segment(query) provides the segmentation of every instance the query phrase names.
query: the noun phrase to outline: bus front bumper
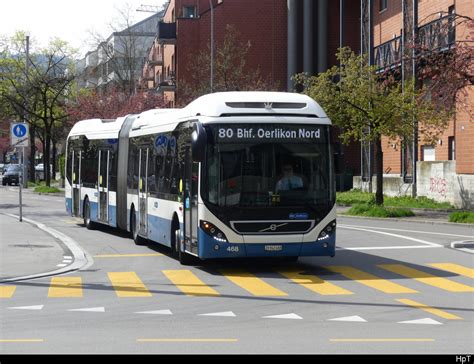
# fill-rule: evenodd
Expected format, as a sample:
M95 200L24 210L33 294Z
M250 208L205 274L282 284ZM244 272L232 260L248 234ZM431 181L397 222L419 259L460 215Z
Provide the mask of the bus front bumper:
M270 242L263 244L236 244L218 241L207 234L199 228L198 231L199 236L198 251L199 258L204 260L209 259L232 258L259 257L287 257L310 256L335 256L335 244L336 236L335 231L325 239L320 241L300 243L274 243Z

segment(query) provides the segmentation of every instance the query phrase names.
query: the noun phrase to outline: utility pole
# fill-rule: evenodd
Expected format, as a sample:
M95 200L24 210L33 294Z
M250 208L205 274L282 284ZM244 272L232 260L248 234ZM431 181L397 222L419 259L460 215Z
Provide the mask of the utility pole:
M22 183L24 188L27 188L28 176L27 160L26 158L25 147L22 147L22 179L23 181L19 184L21 185ZM26 52L25 75L25 81L28 82L29 70L29 57L30 39L29 35L26 35ZM28 100L28 95L25 99L24 123L27 123L27 112L28 108L27 104Z
M211 21L211 62L210 69L211 67L210 73L211 71L210 80L210 88L212 94L214 91L214 60L215 56L214 51L215 53L214 44L214 9L212 1L214 0L209 0L210 9Z

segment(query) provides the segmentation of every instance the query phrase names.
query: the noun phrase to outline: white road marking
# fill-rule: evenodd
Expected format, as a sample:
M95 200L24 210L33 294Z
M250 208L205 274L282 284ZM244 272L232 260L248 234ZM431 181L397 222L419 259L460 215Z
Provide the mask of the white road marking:
M366 228L380 230L382 230L404 232L423 234L436 235L443 236L456 237L471 238L472 240L472 236L460 235L454 234L442 233L426 231L413 230L403 229L387 228L379 227L365 226L353 225L339 224L338 227L347 228L353 227L354 228Z
M400 324L414 324L433 325L442 325L442 323L430 318L426 318L422 319L414 320L398 322Z
M403 235L384 232L369 229L360 227L354 227L346 225L339 225L339 227L347 229L368 232L389 236L401 239L408 240L423 244L425 246L430 247L443 248L443 246L439 244L432 243L425 240L418 239ZM347 248L347 250L369 250L395 248L393 247L359 247L355 248ZM408 246L405 248L412 248L412 246ZM396 249L401 249L401 247L396 247Z
M221 317L236 317L236 315L231 311L227 311L229 312L221 312L215 313L201 314L197 316Z
M298 320L302 320L303 318L296 314L292 313L288 314L279 315L269 316L265 316L262 318L275 319L289 319Z
M18 310L42 310L44 307L44 305L34 305L36 306L30 306L14 307L10 307L7 309Z
M327 320L329 321L348 322L367 322L366 320L359 316L349 316L347 317L343 317L331 319Z
M101 312L101 313L105 312L105 307L93 307L95 308L91 308L75 309L71 309L67 311L74 312Z
M155 311L151 311L139 312L135 312L135 314L140 314L157 315L173 315L173 313L169 310L159 310Z
M59 264L55 267L62 268L63 268L67 266L69 264Z
M386 247L363 247L349 248L337 247L336 250L344 250L359 251L380 250L390 250L411 249L427 249L442 248L442 246L388 246Z

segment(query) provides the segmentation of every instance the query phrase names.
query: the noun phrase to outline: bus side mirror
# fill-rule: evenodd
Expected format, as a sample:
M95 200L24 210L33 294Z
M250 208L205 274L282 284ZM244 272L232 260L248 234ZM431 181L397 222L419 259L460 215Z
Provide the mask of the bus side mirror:
M193 143L191 145L193 161L200 162L204 161L205 156L205 152L207 141L207 137L206 132L204 128L200 122L195 122L193 126L193 130L191 138Z
M342 148L340 143L336 143L334 144L333 144L334 164L335 174L342 174L344 171L344 162Z

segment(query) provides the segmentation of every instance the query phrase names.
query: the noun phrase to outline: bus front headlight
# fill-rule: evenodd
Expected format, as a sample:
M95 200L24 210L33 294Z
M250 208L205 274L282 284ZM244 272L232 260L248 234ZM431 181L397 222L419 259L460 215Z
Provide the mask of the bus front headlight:
M319 241L323 241L327 239L335 232L336 226L336 220L334 220L330 222L320 233L317 240Z
M215 240L221 243L223 243L228 242L227 238L223 232L212 224L212 223L205 221L201 220L200 222L200 226L203 231L210 236Z

